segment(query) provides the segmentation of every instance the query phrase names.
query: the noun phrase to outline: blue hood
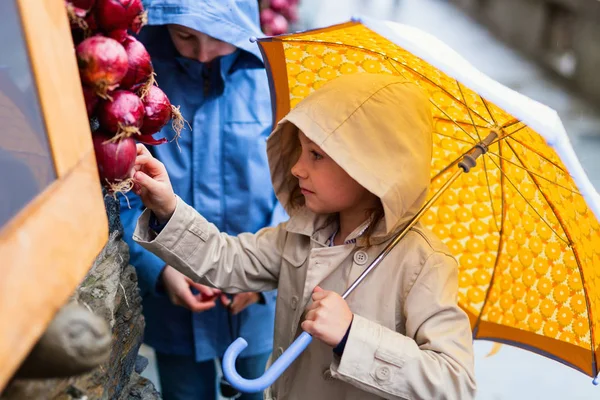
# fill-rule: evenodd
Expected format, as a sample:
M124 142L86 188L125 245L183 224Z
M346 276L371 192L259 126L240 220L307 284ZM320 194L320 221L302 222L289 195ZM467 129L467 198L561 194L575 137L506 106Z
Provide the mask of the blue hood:
M143 0L144 6L148 14L148 25L153 26L169 24L179 24L201 32L220 40L231 44L252 54L262 61L262 57L257 44L249 41L250 37L258 37L263 35L260 29L258 4L258 0Z

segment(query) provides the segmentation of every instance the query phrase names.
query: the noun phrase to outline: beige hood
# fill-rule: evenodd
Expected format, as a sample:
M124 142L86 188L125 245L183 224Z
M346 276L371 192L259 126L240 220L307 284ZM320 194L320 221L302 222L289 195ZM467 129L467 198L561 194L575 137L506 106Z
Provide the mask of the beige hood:
M425 202L429 185L432 151L432 127L431 106L423 91L413 84L397 76L361 73L337 78L325 85L302 101L280 121L268 139L267 150L274 190L280 202L286 207L292 188L285 183L290 181L295 142L296 127L320 147L357 182L381 199L385 214L385 236L406 224L415 215ZM292 219L306 215L306 210L300 214L295 210L287 209Z

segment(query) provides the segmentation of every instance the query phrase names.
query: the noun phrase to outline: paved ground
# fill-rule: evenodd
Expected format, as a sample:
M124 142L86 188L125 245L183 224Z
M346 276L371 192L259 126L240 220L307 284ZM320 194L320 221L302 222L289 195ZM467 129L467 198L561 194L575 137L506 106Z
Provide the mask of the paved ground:
M600 190L600 111L591 107L539 68L498 41L484 28L475 23L447 1L437 0L302 0L300 29L319 27L348 20L351 16L359 14L406 23L428 31L444 41L484 73L504 84L557 110L561 117L580 160L596 188ZM478 400L512 400L538 398L550 400L588 400L600 398L600 387L594 387L587 376L537 355L507 346L503 347L496 356L485 358L492 345L487 342L476 342L476 369L479 387ZM149 357L151 362L144 375L156 382L156 372L151 349L143 347L140 353Z

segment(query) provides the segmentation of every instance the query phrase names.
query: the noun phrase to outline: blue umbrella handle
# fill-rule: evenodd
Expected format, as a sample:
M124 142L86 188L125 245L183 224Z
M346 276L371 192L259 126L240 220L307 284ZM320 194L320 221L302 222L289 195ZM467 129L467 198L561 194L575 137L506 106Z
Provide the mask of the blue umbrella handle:
M306 349L313 339L310 334L303 332L289 347L268 369L261 377L254 379L246 379L240 376L236 370L235 365L236 360L239 355L248 345L246 341L242 338L238 338L229 346L224 355L222 363L223 373L227 381L236 389L241 392L248 393L260 392L271 386L298 356Z

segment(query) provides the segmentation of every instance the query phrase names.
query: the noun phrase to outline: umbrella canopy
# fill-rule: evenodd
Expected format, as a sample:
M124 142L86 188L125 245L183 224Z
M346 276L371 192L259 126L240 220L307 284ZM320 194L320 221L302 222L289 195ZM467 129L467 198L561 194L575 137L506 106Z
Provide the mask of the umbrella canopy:
M363 19L320 29L258 40L268 68L276 122L310 93L338 76L357 73L378 73L399 75L416 83L429 95L434 117L434 140L431 189L431 198L454 175L459 161L487 137L488 151L469 172L459 177L421 217L421 221L446 243L459 261L459 304L469 315L475 339L486 339L518 346L558 360L591 376L597 376L600 359L600 199L577 160L559 117L555 111L509 89L481 73L439 40L415 28L391 22Z

